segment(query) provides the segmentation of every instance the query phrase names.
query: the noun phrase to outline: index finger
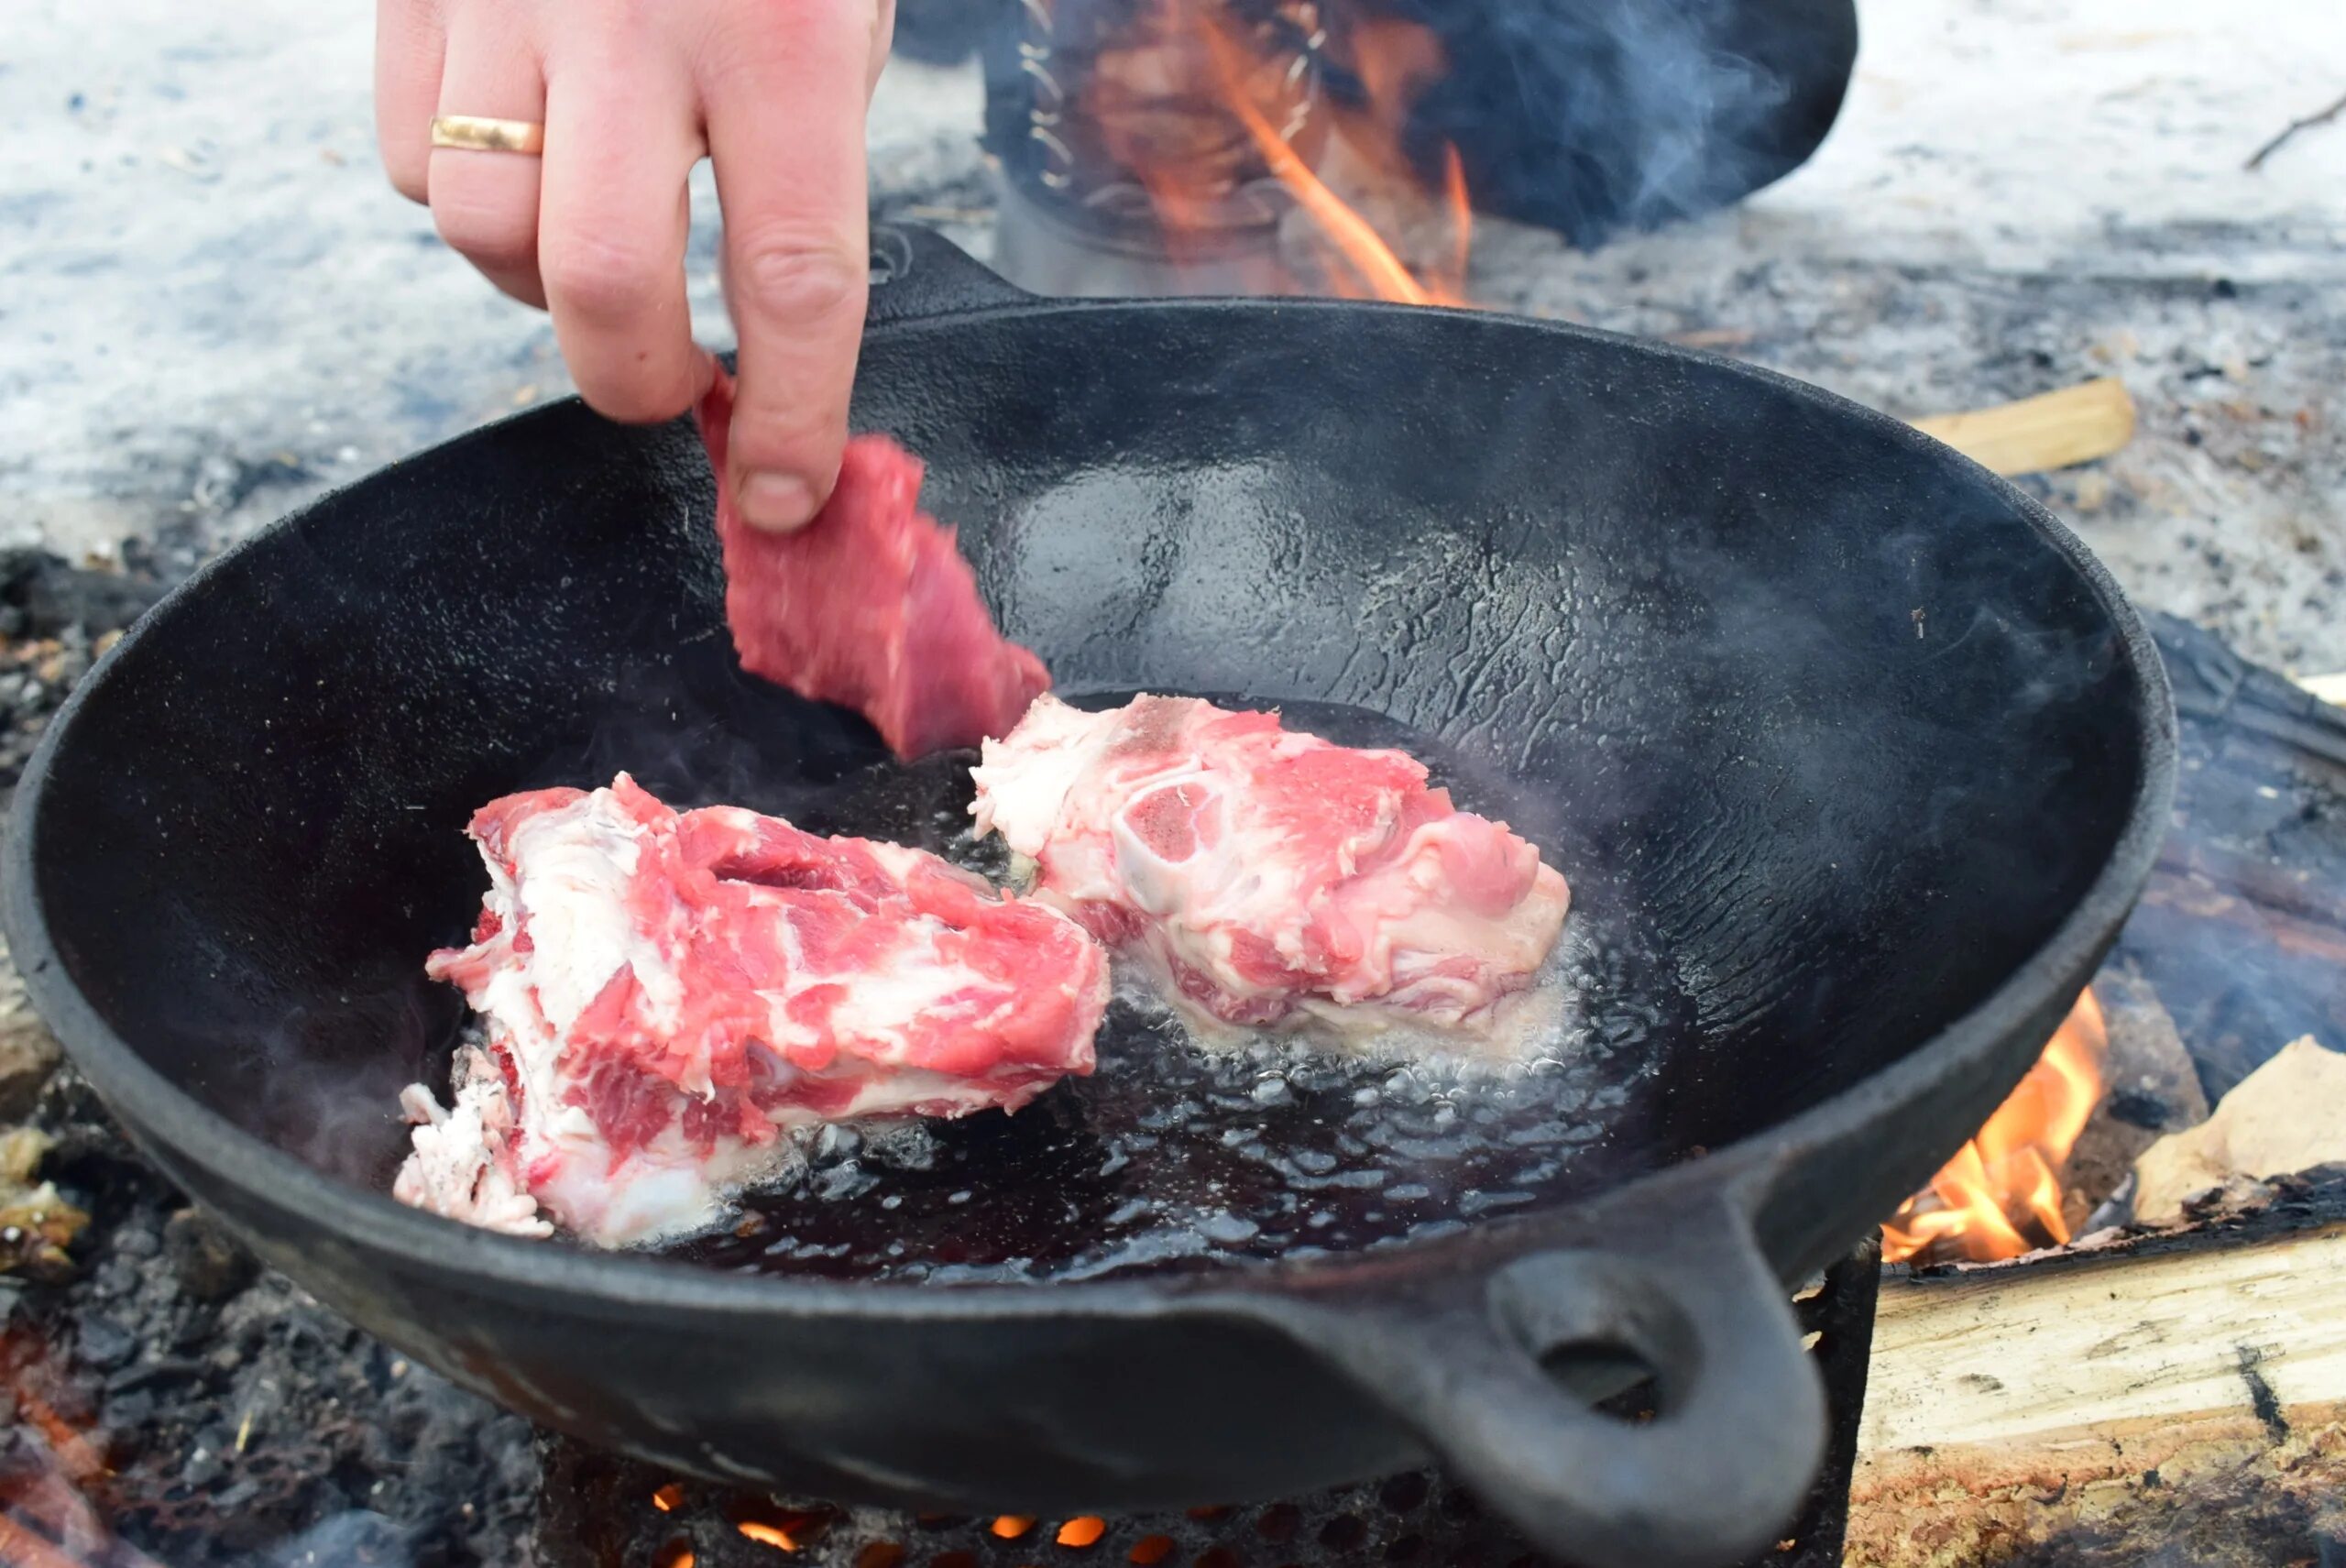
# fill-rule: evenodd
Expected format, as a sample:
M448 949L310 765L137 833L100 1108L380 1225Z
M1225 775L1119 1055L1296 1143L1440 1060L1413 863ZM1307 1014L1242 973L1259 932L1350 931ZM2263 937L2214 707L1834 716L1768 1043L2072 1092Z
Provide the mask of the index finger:
M786 9L755 8L758 27L715 42L726 58L704 71L703 101L724 226L725 283L739 337L739 377L727 478L743 518L760 527L793 529L810 519L836 481L868 291L868 225L864 160L865 83L876 16L868 0L816 0Z

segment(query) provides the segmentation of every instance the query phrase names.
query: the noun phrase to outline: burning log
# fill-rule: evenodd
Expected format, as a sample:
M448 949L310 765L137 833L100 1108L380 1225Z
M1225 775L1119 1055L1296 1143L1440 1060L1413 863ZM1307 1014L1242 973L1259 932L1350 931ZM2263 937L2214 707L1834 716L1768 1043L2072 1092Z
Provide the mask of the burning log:
M1420 181L1401 148L1401 124L1417 92L1444 68L1440 46L1426 28L1404 22L1363 23L1348 39L1362 85L1360 106L1336 115L1337 135L1321 151L1317 170L1260 111L1242 88L1250 58L1224 27L1203 14L1200 22L1225 105L1244 128L1266 168L1296 204L1282 226L1281 248L1298 280L1341 297L1367 297L1417 304L1461 304L1473 215L1456 148L1445 148L1444 177L1438 192Z
M2156 984L2211 1096L2220 1096L2259 1067L2285 1042L2308 1034L2335 1047L2346 1042L2346 714L2269 670L2248 663L2210 634L2172 619L2154 617L2153 628L2176 690L2182 761L2173 830L2118 952Z
M2346 969L2346 930L2302 919L2249 896L2238 896L2201 879L2172 878L2161 872L2147 884L2141 903L2152 912L2172 912L2187 922L2220 926L2283 955L2337 969Z
M1980 410L1913 420L1914 427L1948 444L1997 473L2009 476L2067 467L2110 455L2128 444L2135 427L2135 409L2122 383L2113 378L2103 378L2062 389Z
M2064 1187L2063 1213L2072 1235L2083 1235L2110 1222L2113 1196L2121 1191L2139 1157L2162 1136L2205 1122L2210 1108L2189 1052L2151 981L2128 962L2107 964L2092 983L2104 1014L2109 1043L2103 1064L2104 1093L2060 1172Z
M1388 17L1324 16L1319 0L1067 0L1026 5L1014 69L1004 56L989 96L989 131L1009 182L1012 213L997 248L997 265L1039 291L1310 293L1462 305L1473 218L1461 154L1445 142L1433 160L1417 159L1405 126L1422 92L1448 70L1442 45L1430 27ZM1103 276L1091 278L1067 245L1086 248Z
M2183 1562L2248 1566L2314 1560L2346 1530L2346 1318L2338 1313L2336 1280L2346 1265L2346 1172L2323 1182L2286 1183L2281 1201L2253 1216L2077 1248L2047 1258L1884 1281L1849 1527L1848 1562L1874 1568Z

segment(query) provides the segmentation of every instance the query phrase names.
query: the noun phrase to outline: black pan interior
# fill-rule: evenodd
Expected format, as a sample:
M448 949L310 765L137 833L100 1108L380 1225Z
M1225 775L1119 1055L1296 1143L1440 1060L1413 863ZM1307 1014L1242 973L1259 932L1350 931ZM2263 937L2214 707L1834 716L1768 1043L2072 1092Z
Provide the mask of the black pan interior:
M1979 1000L2047 938L2108 856L2137 784L2141 721L2110 620L2084 577L1984 474L1786 383L1601 338L1494 319L1283 303L1032 309L883 329L868 342L857 416L929 458L928 505L955 523L1004 623L1077 695L1173 689L1277 703L1336 738L1411 744L1473 805L1532 836L1575 884L1577 1025L1531 1078L1450 1094L1420 1073L1194 1056L1135 1011L1120 1014L1091 1083L1064 1085L1018 1118L980 1117L922 1140L837 1141L801 1184L763 1202L763 1229L700 1245L706 1262L857 1277L1029 1277L1365 1245L1581 1194L1763 1129L1891 1064ZM78 985L113 1028L201 1103L337 1178L379 1186L404 1146L392 1097L446 1051L459 1009L417 966L467 926L483 878L459 828L482 800L529 783L601 783L622 765L679 804L729 798L824 828L913 839L952 852L967 785L950 761L897 770L861 724L740 677L723 633L707 476L689 430L621 431L568 405L489 429L367 481L258 541L159 613L96 685L53 765L35 857L50 931Z

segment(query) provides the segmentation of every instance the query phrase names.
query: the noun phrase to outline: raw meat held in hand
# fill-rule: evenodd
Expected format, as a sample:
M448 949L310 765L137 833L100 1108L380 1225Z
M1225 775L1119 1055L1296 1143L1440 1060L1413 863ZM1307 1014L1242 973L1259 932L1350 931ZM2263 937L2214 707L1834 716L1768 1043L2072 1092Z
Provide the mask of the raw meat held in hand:
M1340 1043L1360 1043L1396 1025L1474 1046L1509 1045L1510 1002L1529 987L1559 938L1570 898L1564 879L1503 825L1457 810L1418 762L1397 751L1351 749L1282 728L1276 714L1224 711L1200 699L1145 696L1109 712L1084 712L1043 696L1007 739L985 744L973 811L981 832L997 832L1033 866L1033 891L1141 966L1161 993L1209 1036L1244 1027L1303 1030Z
M418 1125L394 1195L421 1208L519 1234L544 1234L551 1220L599 1245L621 1245L689 1233L716 1220L729 1191L775 1173L792 1157L788 1129L857 1117L956 1116L993 1106L1014 1111L1066 1074L1089 1074L1108 988L1105 955L1073 921L1038 902L997 896L981 880L921 850L855 839L824 839L741 808L673 811L621 774L608 790L550 789L508 796L482 808L470 826L492 880L471 946L433 954L427 972L460 986L485 1025L486 1044L459 1051L452 1110L415 1085L401 1099Z
M817 517L800 531L782 534L755 529L740 518L723 485L732 400L731 380L720 370L698 411L701 432L720 480L718 519L727 579L726 616L743 667L805 696L855 708L871 720L893 751L905 760L1006 734L1050 678L1036 655L1002 637L978 591L974 573L957 549L955 533L917 510L923 465L885 435L861 435L849 442L834 493Z

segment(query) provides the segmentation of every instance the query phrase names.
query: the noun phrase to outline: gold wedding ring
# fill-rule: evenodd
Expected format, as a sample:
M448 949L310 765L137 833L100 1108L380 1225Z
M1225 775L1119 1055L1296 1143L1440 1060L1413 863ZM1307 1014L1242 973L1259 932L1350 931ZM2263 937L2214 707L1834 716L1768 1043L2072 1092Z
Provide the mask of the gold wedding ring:
M543 150L544 130L543 123L460 115L437 115L431 121L431 146L439 148L537 155Z

